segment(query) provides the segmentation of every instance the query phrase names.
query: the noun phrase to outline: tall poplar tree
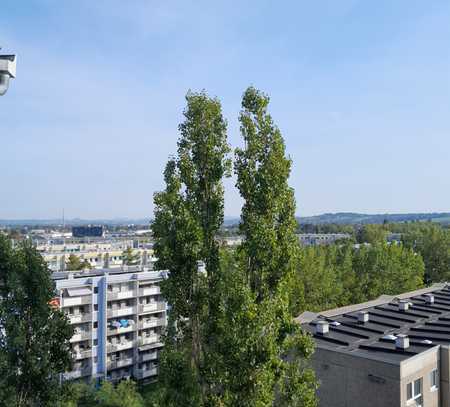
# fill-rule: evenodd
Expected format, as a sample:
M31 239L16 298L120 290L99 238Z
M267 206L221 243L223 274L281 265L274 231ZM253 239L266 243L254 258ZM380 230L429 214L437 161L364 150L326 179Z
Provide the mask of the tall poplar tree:
M219 100L208 97L205 92L197 93L189 92L186 97L187 106L184 112L185 121L179 125L180 134L177 156L169 160L164 175L166 186L164 191L155 194L155 220L152 227L155 240L154 247L158 268L170 270L168 278L162 286L162 292L171 306L170 319L164 354L162 358L160 378L163 390L161 404L169 406L190 406L207 405L212 389L208 365L211 333L216 322L219 269L219 248L215 237L223 221L223 178L229 173L231 164L227 156L230 150L227 143L226 126ZM199 272L199 263L205 263L204 272Z
M236 150L235 170L237 177L237 186L244 201L240 225L240 230L244 238L239 251L240 262L256 304L255 312L259 314L265 313L267 320L260 334L265 346L263 357L259 362L258 374L262 378L260 394L264 393L264 398L259 405L264 405L314 406L316 385L312 371L307 366L307 360L314 348L310 337L302 333L299 327L293 322L289 309L289 287L295 272L299 246L295 232L296 228L294 191L288 184L292 161L286 157L284 141L267 110L270 98L251 86L244 92L240 117L241 131L245 144L245 148Z
M20 406L54 406L60 393L59 373L69 370L71 359L69 340L74 332L63 312L48 305L56 293L46 263L30 242L24 241L16 248L12 248L9 240L0 234L0 398L5 405Z

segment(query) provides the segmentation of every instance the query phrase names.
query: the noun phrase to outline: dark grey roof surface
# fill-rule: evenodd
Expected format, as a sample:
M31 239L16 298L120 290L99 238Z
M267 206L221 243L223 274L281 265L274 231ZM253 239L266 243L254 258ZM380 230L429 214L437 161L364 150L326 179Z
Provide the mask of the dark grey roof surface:
M418 294L408 298L410 305L408 310L400 311L397 298L383 304L375 301L376 305L337 315L329 316L330 312L319 313L313 321L302 324L302 328L312 334L318 348L334 349L370 358L380 358L397 363L437 345L450 345L450 289L446 286L440 289L427 292L434 295L434 304L426 304L426 294L418 290ZM394 335L405 334L409 336L410 346L406 349L396 349ZM322 335L314 332L317 320L326 320L330 323L329 328L329 333ZM358 321L358 314L361 310L369 313L369 321L364 323Z

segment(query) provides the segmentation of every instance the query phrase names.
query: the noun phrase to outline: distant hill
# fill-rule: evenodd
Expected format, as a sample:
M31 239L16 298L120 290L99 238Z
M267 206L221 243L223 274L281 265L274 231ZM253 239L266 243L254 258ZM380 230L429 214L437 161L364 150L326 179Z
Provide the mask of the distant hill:
M65 222L66 226L96 225L109 225L113 226L128 225L146 225L150 222L150 218L134 219L125 218L105 219L82 219L76 218L74 219L66 219ZM0 219L0 226L13 226L15 227L32 226L36 227L41 226L59 226L63 224L62 219L17 219L9 220Z
M346 212L340 213L328 213L320 215L307 217L296 217L300 224L306 224L380 224L386 221L391 222L430 221L445 224L450 224L450 212L444 213L420 213L398 214L365 214ZM89 225L109 225L113 226L128 225L147 225L152 220L148 218L133 219L129 218L101 219L76 219L66 219L64 223L68 226ZM16 227L31 226L35 227L46 226L58 226L62 224L62 219L24 219L6 220L0 219L0 226L9 226ZM228 227L239 223L239 217L226 216L224 220L224 225Z
M397 214L364 214L343 212L341 213L330 213L314 216L297 218L300 224L381 224L385 222L400 222L423 221L428 221L446 224L450 224L450 213L419 213Z

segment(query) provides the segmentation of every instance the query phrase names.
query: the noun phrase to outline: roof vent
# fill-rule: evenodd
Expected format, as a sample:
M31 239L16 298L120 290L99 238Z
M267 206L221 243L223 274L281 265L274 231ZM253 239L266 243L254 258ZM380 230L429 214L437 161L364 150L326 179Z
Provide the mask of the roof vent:
M409 337L406 335L402 334L398 334L395 341L395 345L397 349L401 349L403 350L409 348Z
M320 320L316 322L316 334L323 335L327 334L329 331L329 325L328 321L322 320Z
M409 305L410 305L409 301L404 300L400 300L398 304L398 307L400 311L407 311L409 309Z
M358 314L358 322L361 323L365 323L369 321L369 313L366 311L359 311Z
M425 294L425 299L427 304L434 304L434 295L432 294Z
M395 341L397 337L396 336L391 334L386 334L388 335L384 335L382 338L382 339L391 341Z

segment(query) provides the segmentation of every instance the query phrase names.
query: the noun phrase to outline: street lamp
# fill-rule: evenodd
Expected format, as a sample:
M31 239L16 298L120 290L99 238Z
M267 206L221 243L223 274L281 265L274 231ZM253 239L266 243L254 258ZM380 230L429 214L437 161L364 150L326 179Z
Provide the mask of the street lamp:
M0 55L0 96L4 95L8 89L9 85L10 78L15 78L16 74L16 55Z

